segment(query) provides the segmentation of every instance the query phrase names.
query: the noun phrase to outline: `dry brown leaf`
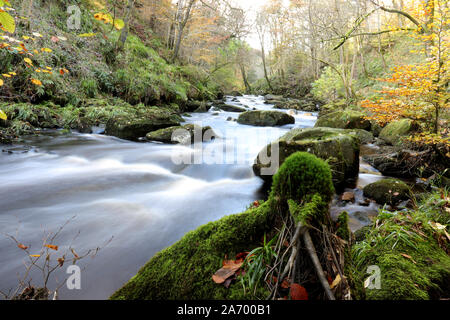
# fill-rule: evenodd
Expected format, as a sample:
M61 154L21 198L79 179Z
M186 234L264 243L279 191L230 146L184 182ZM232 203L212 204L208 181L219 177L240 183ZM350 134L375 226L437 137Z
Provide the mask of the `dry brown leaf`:
M341 281L342 280L340 275L338 274L332 283L331 282L330 288L333 289L338 285L339 285L339 284Z
M213 281L218 284L222 284L223 283L229 278L235 275L236 272L240 269L243 264L243 262L236 263L236 261L230 260L224 260L223 263L223 267L216 272L212 277Z

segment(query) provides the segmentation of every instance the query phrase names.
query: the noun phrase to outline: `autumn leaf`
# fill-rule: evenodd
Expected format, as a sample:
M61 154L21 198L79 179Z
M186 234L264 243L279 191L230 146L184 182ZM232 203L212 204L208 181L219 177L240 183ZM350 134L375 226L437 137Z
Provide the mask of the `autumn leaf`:
M38 86L42 86L42 82L40 80L36 79L31 79L31 82L34 84Z
M333 282L331 283L330 288L330 289L334 289L337 285L338 286L341 281L342 280L340 275L338 274Z
M4 85L4 82L1 78L0 81L0 87Z
M302 286L296 283L295 283L291 285L290 293L292 301L293 300L308 300L308 294L305 288Z
M42 255L36 254L34 255L30 255L30 257L38 258Z
M5 120L7 120L7 116L0 108L0 119ZM0 87L2 84L2 80L0 80Z
M46 247L53 250L57 251L58 250L58 246L54 245L46 244L47 245L43 245Z
M62 258L58 258L57 260L60 267L62 267L64 265L65 259L64 257L60 257Z
M18 247L23 250L29 249L27 248L29 247L22 244L18 244Z
M212 277L213 281L218 284L223 284L226 280L235 275L236 272L242 267L243 263L244 262L238 262L231 260L224 260L223 263L223 267L216 272Z
M24 60L27 64L32 66L33 65L32 60L28 58L24 58Z

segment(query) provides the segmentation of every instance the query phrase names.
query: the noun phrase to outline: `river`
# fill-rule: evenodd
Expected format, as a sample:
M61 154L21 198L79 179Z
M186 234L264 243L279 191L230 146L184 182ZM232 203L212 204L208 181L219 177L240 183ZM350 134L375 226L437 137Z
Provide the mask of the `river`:
M0 290L6 292L18 284L18 274L23 276L25 269L23 262L28 257L6 234L13 235L22 243L30 247L30 254L39 253L46 233L55 232L68 221L52 244L59 246L58 252L52 251L53 259L60 257L71 245L79 255L90 249L107 244L95 257L81 260L81 290L69 290L63 285L59 292L59 299L106 299L126 282L157 252L174 243L191 230L229 214L243 212L253 201L264 198L262 180L254 175L251 166L258 153L265 145L281 136L294 127L306 128L314 126L318 114L299 112L295 115L296 123L278 128L261 128L241 125L232 120L238 117L237 113L210 110L208 113L195 113L186 118L186 122L212 126L219 138L198 148L152 143L135 143L100 134L65 133L61 131L50 131L25 138L23 144L7 147L0 154L0 234ZM264 104L263 97L246 96L235 98L229 97L227 102L239 106L246 105L249 109L270 110L273 106ZM202 153L202 161L198 164L179 164L174 161L179 155ZM58 270L49 282L50 289L62 283L67 276L65 267ZM364 185L377 179L381 176L371 167L360 177ZM368 209L357 205L343 208L353 213ZM34 285L40 284L42 273L34 271L32 275ZM368 223L352 218L352 230ZM342 211L343 204L335 200L332 212ZM356 191L357 200L363 196ZM378 208L370 207L371 212Z

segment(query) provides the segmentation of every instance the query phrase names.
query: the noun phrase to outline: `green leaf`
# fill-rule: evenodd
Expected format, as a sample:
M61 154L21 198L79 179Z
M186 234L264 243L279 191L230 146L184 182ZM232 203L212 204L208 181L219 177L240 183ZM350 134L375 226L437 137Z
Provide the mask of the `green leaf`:
M82 33L84 34L80 34L77 36L82 37L92 37L96 36L96 33Z
M125 24L123 20L121 19L115 19L114 22L114 27L118 30L120 30L124 28L125 26Z
M10 33L14 33L15 31L15 22L13 17L8 13L4 11L2 12L0 12L0 24L6 31Z
M5 120L7 120L7 116L0 108L0 119Z

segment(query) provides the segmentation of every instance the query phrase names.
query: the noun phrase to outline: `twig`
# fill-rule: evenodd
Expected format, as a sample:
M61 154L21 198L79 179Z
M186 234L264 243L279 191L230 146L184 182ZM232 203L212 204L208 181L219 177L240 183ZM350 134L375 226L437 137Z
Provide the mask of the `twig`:
M306 248L310 256L314 266L317 274L324 290L329 300L335 300L334 294L332 292L321 265L316 252L314 245L308 230L307 230L303 233L303 237L305 244Z

